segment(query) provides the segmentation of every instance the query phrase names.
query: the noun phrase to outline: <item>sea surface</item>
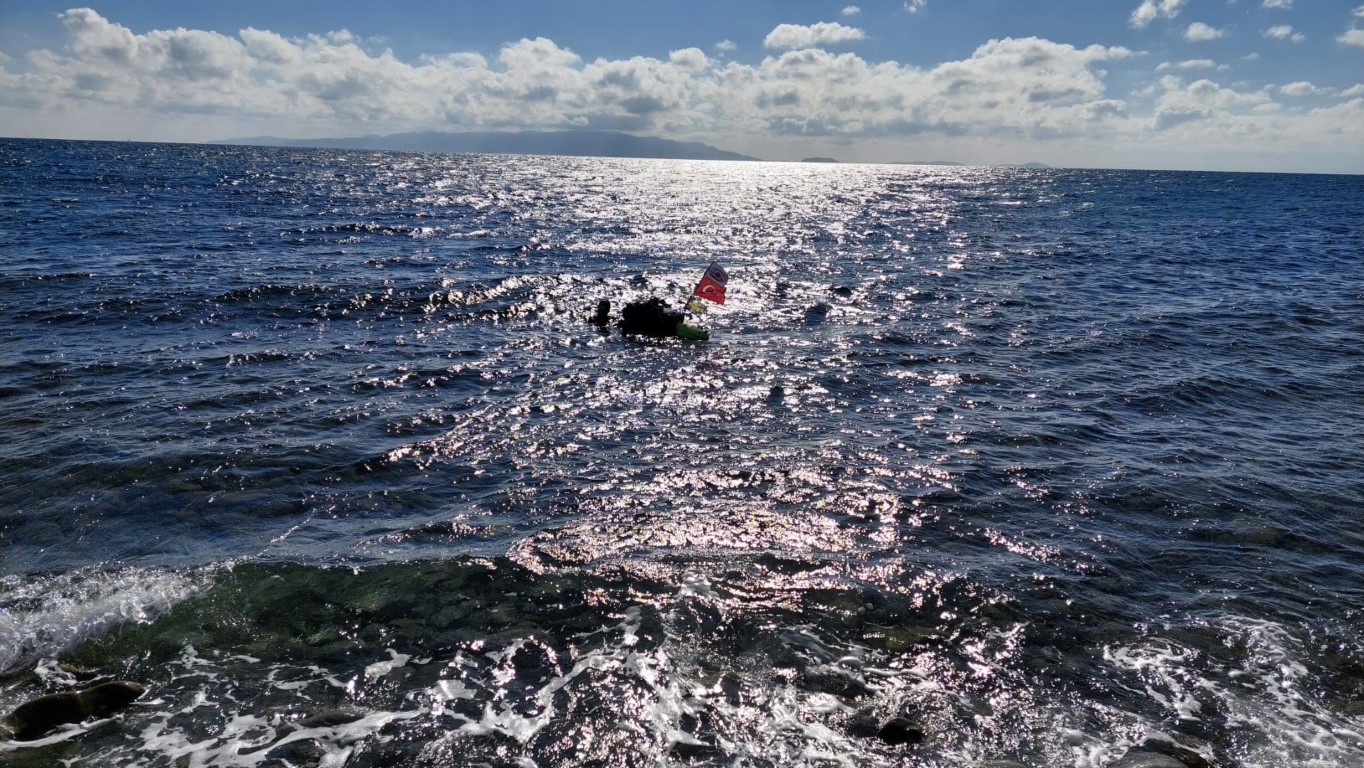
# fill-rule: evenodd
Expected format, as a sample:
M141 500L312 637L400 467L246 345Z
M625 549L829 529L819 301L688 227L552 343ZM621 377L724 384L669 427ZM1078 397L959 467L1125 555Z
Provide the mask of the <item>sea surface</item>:
M149 692L127 709L31 742L0 742L4 766L926 766L1102 767L1123 759L1235 768L1364 766L1364 176L668 161L0 140L0 709L111 677L145 683ZM729 300L701 317L709 342L641 341L587 323L597 304L659 296L679 308L710 261L729 270ZM896 717L906 744L878 735Z

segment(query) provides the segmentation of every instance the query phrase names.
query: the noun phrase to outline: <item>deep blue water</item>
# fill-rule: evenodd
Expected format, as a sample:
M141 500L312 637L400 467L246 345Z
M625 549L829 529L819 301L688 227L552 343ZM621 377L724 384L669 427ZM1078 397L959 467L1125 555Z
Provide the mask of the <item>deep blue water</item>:
M626 160L0 140L0 709L79 683L55 662L148 684L150 694L121 715L28 745L0 743L0 763L106 765L721 765L1104 766L1137 749L1221 767L1364 765L1364 246L1364 177ZM587 324L596 303L662 296L678 306L712 259L730 271L729 301L704 316L710 342L641 342ZM899 715L922 729L918 744L888 745L865 728Z

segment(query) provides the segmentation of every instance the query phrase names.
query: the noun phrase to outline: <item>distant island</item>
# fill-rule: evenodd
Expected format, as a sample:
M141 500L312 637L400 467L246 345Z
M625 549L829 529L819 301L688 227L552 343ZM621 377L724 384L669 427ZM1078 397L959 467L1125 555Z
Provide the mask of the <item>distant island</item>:
M209 141L214 145L231 145L484 154L512 154L566 156L757 161L758 158L724 150L699 142L687 142L613 131L589 130L563 131L487 132L410 132L359 137L292 139L270 136L259 136ZM963 166L967 164L950 160L890 161L894 165ZM997 164L991 167L1031 169L1051 169L1049 165L1037 161L1018 164ZM840 163L835 157L813 156L801 159L806 163Z
M891 164L921 165L934 166L956 166L963 167L969 165L957 161L939 160L931 161L895 161ZM1009 168L1032 169L1052 169L1053 167L1047 164L1039 162L1027 162L1019 164L992 164L984 167Z
M686 142L610 131L574 130L554 132L414 132L346 138L290 139L268 136L261 136L213 141L209 144L457 153L474 153L716 160L757 160L752 157L719 149L699 142Z

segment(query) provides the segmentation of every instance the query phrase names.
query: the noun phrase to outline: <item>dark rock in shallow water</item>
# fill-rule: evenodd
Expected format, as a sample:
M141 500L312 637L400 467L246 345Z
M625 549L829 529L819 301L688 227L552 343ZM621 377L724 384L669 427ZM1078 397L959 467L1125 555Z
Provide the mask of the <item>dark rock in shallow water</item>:
M865 710L853 716L848 725L848 731L850 735L863 738L875 737L890 745L914 744L923 741L924 734L921 728L906 717L898 716L883 722L869 711Z
M41 685L42 681L42 677L31 667L16 667L16 668L0 673L0 683L6 684L17 683L24 685Z
M854 673L828 668L817 668L806 672L802 677L802 685L807 690L827 693L847 698L859 698L871 695L874 691Z
M276 761L275 765L300 766L319 765L326 756L326 751L312 739L304 739L286 743L270 750L266 755L267 760Z
M1203 756L1202 751L1211 754L1211 747L1206 743L1183 734L1174 737L1161 734L1146 739L1141 746L1141 751L1161 754L1176 759L1186 768L1213 768L1211 763Z
M673 743L669 751L671 756L684 761L707 760L716 760L723 757L723 752L714 745L698 741L678 741Z
M93 718L106 717L125 707L145 693L145 687L132 681L112 681L81 691L45 695L21 705L4 719L4 726L17 740L28 741L40 738L61 725L80 722Z
M59 662L57 666L63 672L70 675L76 680L82 682L88 682L99 677L100 673L96 671L83 669L67 662Z
M364 711L344 708L325 711L312 715L290 724L293 730L316 728L330 728L351 723L361 719L366 715Z
M816 325L825 321L831 308L827 303L819 302L806 309L804 316L804 323L807 325Z
M1116 761L1107 764L1106 768L1189 768L1185 763L1171 756L1159 753L1142 750L1131 750L1122 757Z
M867 711L861 711L854 715L849 722L847 729L850 735L862 738L870 738L875 736L879 733L881 726L879 719L873 714Z
M887 743L893 745L909 744L922 742L924 735L922 729L904 717L895 717L883 725L877 733L878 738Z

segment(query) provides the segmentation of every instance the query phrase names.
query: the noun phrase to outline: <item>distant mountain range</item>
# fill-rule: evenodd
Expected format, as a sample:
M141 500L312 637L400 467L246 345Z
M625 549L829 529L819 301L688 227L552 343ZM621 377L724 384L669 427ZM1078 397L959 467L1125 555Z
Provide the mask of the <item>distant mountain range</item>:
M576 130L555 132L475 132L453 133L428 131L346 138L295 139L261 136L208 142L212 144L461 153L526 154L578 156L723 160L757 160L752 157L719 149L699 142L686 142L608 131Z
M966 164L955 161L943 160L935 160L931 161L897 161L893 164L941 166L965 166ZM1051 169L1053 166L1038 162L1025 162L1027 163L1015 164L1010 163L1000 164L985 167L1033 169Z
M942 160L934 160L930 161L893 161L889 164L943 166L964 166L967 165L956 161ZM1028 162L1020 164L998 164L990 167L1033 169L1051 169L1052 166L1038 162ZM839 163L837 159L826 157L805 157L802 162L813 163Z

